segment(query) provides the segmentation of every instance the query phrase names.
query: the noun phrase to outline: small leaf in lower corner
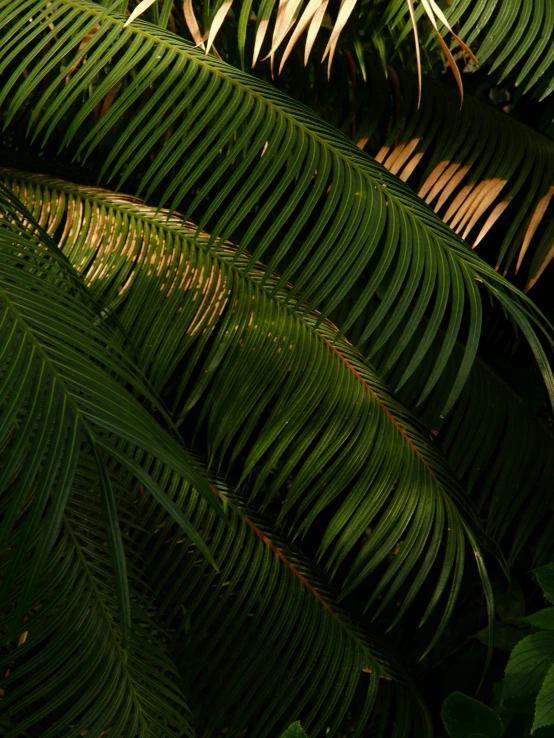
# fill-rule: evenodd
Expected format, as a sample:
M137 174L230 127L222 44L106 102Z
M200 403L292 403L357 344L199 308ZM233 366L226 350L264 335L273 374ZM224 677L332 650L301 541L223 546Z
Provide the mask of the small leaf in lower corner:
M547 599L554 605L554 563L551 563L534 570L533 572L536 577L546 599Z
M305 732L301 726L299 722L295 722L282 734L281 738L309 738Z
M516 645L511 654L506 668L503 686L503 701L537 693L547 673L554 661L554 633L550 631L543 631L527 636Z
M459 692L454 692L447 697L442 706L441 715L449 738L499 738L503 735L504 729L502 721L496 712L477 700Z

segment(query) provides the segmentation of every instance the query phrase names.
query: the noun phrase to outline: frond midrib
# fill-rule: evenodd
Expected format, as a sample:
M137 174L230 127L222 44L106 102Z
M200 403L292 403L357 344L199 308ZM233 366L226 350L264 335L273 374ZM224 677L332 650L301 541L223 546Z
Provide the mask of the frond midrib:
M381 660L373 654L365 643L345 621L343 616L331 606L323 595L319 592L287 557L272 539L269 534L258 527L250 518L242 508L229 494L222 494L219 487L216 488L218 495L233 511L244 524L250 527L258 538L269 547L273 554L302 584L340 626L345 633L356 642L368 659L368 665L374 659L383 670L377 677L388 680L392 679Z
M125 674L127 684L130 688L131 696L140 720L143 730L149 730L135 685L134 681L128 669L128 659L115 633L113 619L106 608L104 599L101 595L93 576L69 521L64 513L63 520L63 524L70 539L90 587L93 591L97 604L100 608L104 622L105 622L108 630L110 639L113 644L118 656L119 663Z

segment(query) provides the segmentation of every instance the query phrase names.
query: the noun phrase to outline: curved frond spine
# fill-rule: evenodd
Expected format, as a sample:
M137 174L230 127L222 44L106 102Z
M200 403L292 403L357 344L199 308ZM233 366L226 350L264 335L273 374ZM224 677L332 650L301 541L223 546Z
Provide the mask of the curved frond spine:
M207 481L186 450L154 420L127 388L150 399L152 395L114 339L69 263L16 198L2 188L0 192L0 321L1 343L0 400L2 407L0 426L1 509L0 548L9 550L10 567L3 577L0 599L8 597L23 566L27 567L24 585L19 593L15 621L22 620L45 563L58 535L84 443L94 449L98 473L104 481L103 490L106 514L113 510L113 496L103 458L116 458L141 480L159 503L174 517L210 559L210 553L196 531L154 481L129 456L118 451L118 441L123 439L133 447L146 451L195 484L216 505ZM110 537L120 596L124 642L129 623L128 598L119 529L113 515L107 514L106 526Z

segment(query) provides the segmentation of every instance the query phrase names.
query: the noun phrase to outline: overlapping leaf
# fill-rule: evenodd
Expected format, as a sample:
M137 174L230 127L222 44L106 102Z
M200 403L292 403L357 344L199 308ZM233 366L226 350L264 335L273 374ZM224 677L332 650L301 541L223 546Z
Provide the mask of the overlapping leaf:
M541 560L552 553L552 525L550 519L554 496L552 481L554 477L554 435L546 422L535 417L537 407L541 404L540 386L532 372L520 369L521 382L531 386L527 403L481 359L476 361L458 401L447 418L441 417L441 407L463 355L463 346L456 346L435 391L426 403L416 406L425 379L415 370L399 392L401 398L420 418L432 432L448 462L476 503L488 534L503 547L510 561L514 561L525 545L531 543L534 557ZM403 361L396 368L390 380L397 383L408 368L408 361ZM531 382L539 389L538 404L533 396ZM378 368L386 359L386 350L381 360L375 356Z
M483 262L404 185L313 114L284 95L139 19L123 30L124 19L87 0L62 0L43 9L40 0L3 0L0 21L8 37L0 52L0 69L6 79L0 99L6 122L13 120L24 102L43 90L27 120L35 135L44 137L64 122L64 144L79 134L81 153L88 156L108 133L116 136L103 170L127 178L155 151L155 158L143 177L142 188L148 198L158 187L162 200L173 208L187 200L186 214L193 214L200 226L210 225L211 245L240 234L240 252L252 248L252 264L263 257L271 270L281 270L283 283L291 278L305 300L327 313L343 300L365 269L369 272L363 293L351 312L351 321L366 304L392 269L387 319L362 336L362 345L374 330L383 341L405 316L413 300L416 306L410 328L430 309L435 325L445 324L447 354L461 330L464 305L468 315L468 353L449 404L453 402L468 373L480 335L481 297L477 282L502 305L529 340L553 396L554 380L532 326L538 320L532 305ZM116 85L120 85L117 99L82 140L81 127L89 124L91 113ZM115 131L127 112L135 111L135 126ZM402 291L404 300L393 299Z
M14 738L29 734L53 738L76 738L83 735L113 735L122 738L171 738L194 735L190 725L190 714L178 687L179 677L169 655L159 623L153 619L152 605L147 596L144 572L130 571L131 616L128 643L124 644L120 627L116 586L99 497L98 472L93 455L81 454L73 482L72 494L64 512L60 535L54 547L48 554L43 575L35 587L24 621L13 622L17 608L13 597L5 599L0 607L0 724L4 738ZM24 588L28 570L19 571L17 585ZM0 581L10 565L9 558L0 567ZM121 515L121 524L126 527L133 520Z
M320 551L334 570L346 562L346 592L362 584L373 571L383 572L380 582L374 586L372 601L382 594L381 609L400 591L405 592L396 619L404 613L435 566L443 566L426 618L444 595L447 599L437 638L450 615L463 574L466 536L478 553L478 536L463 491L417 421L402 407L365 359L347 341L338 339L336 328L313 313L306 313L287 288L275 289L277 280L230 246L209 249L209 238L179 220L122 197L45 178L6 172L12 185L43 225L53 233L61 232L60 245L91 289L110 305L138 348L138 361L160 391L170 386L175 412L188 425L188 410L200 406L198 428L205 428L212 460L251 479L258 506L279 501L282 517L292 520L298 532L307 531L318 517L334 510L321 541ZM400 543L392 562L382 569Z
M476 52L480 64L489 64L491 72L501 79L510 77L525 91L535 89L542 99L554 91L554 9L550 0L453 0L443 8L446 18L452 26L460 21L458 33ZM392 0L387 6L382 22L389 27L402 29L401 37L411 33L406 0ZM423 18L425 11L420 3L415 16L419 19ZM446 35L447 29L442 25L442 32Z
M217 481L217 493L226 504L228 522L217 519L200 497L193 494L177 480L166 477L166 487L186 513L204 532L220 568L220 573L211 572L193 547L183 541L176 526L172 527L141 497L141 529L134 536L146 567L160 574L155 577L160 614L170 625L172 651L186 676L193 707L209 730L224 724L233 737L248 725L253 736L275 735L298 717L312 736L335 735L348 713L353 736L363 736L371 724L395 738L408 735L418 738L431 735L430 721L414 687L396 665L381 641L369 638L340 608L313 566L252 512L223 481ZM380 706L375 708L378 693Z
M484 240L481 249L502 239L491 255L495 267L506 273L526 269L528 289L533 285L554 257L554 227L552 221L552 198L554 194L554 142L501 112L471 97L466 97L463 110L457 110L455 91L432 80L426 80L421 109L417 110L413 78L401 76L402 100L397 120L376 158L394 174L413 184L421 197L458 233L476 247ZM363 123L364 113L362 109L358 114L362 130L369 132Z
M510 365L509 361L492 366L480 358L475 361L460 396L446 417L441 412L467 348L460 344L455 345L433 392L422 399L422 393L428 380L426 367L421 366L422 356L417 347L429 337L429 325L426 321L414 334L404 357L393 366L389 360L405 327L399 326L386 343L374 352L369 346L373 366L388 383L398 387L397 396L426 426L429 434L440 446L450 467L458 476L467 492L474 499L488 534L501 545L508 559L513 562L524 546L530 545L536 561L543 561L551 554L553 525L551 517L554 494L551 481L554 475L554 435L547 415L541 410L546 397L539 375L531 366L527 369ZM380 300L376 299L354 325L351 338L354 342L367 323L380 313ZM431 361L436 360L440 345L440 340L430 349ZM340 324L341 313L336 316Z
M149 401L153 399L128 359L104 325L88 294L61 253L14 198L2 188L0 192L2 215L0 222L0 331L2 337L0 359L0 507L1 511L0 546L9 565L3 576L0 601L17 592L15 623L22 620L58 534L84 443L92 449L101 481L102 504L115 568L124 642L129 624L125 566L106 459L116 459L136 475L206 553L210 555L198 534L148 474L118 447L122 440L153 455L213 498L205 477L182 446L164 431L127 388ZM22 587L13 589L23 567L26 572Z

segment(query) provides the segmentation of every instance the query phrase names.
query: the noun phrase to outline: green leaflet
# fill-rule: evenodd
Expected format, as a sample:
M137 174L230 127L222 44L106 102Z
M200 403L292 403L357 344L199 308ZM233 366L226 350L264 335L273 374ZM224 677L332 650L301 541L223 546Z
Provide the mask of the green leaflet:
M532 615L511 621L517 624L523 624L541 630L521 638L522 631L513 627L505 639L520 638L511 651L503 681L497 684L499 701L495 708L505 721L507 732L511 735L518 724L520 732L529 719L527 730L531 729L531 733L554 723L554 608L546 608ZM503 733L503 722L496 712L477 701L459 693L453 693L443 703L442 718L450 738L499 738ZM547 584L552 568L551 564L535 571L537 577ZM534 706L533 723L531 727L529 709ZM496 647L505 648L505 642L499 642Z
M554 14L549 0L453 0L441 6L450 24L468 45L473 45L480 65L486 65L497 80L512 79L525 91L535 88L541 98L549 95L554 88L554 54L551 49L554 42ZM408 6L405 0L358 0L353 10L350 32L358 29L364 42L370 39L380 47L392 46L403 58L404 64L415 65L412 39L413 29L409 19ZM237 41L228 33L225 42L230 45L237 44L243 67L245 69L245 48L249 15L253 13L250 24L252 32L258 28L261 19L272 20L261 57L269 52L277 3L270 0L247 1L240 4L235 0L232 10L239 16ZM435 33L431 30L421 3L414 3L424 52L441 52ZM220 3L201 2L206 31ZM458 49L457 42L451 39L447 30L439 19L438 27L454 52ZM346 29L341 38L343 46L352 48L352 40ZM309 3L305 2L299 2L296 19ZM250 66L253 42L248 44ZM157 17L152 13L148 19L158 24ZM124 2L119 7L120 13L128 3ZM284 52L284 44L278 52ZM297 45L305 43L302 38Z
M536 695L540 688L542 683L554 660L554 633L550 631L544 631L527 636L516 645L512 652L507 666L503 683L502 700L508 700L527 695Z
M308 738L308 737L302 728L299 722L295 722L282 734L281 738Z
M143 175L140 189L148 197L159 189L162 201L175 210L194 188L194 198L187 197L185 213L211 232L210 246L241 233L237 259L247 249L252 249L251 265L263 258L271 271L280 270L281 278L275 289L291 279L303 298L326 317L347 295L366 269L364 292L351 310L351 320L366 306L390 269L417 304L411 325L422 319L434 296L441 303L434 319L446 329L446 346L451 346L461 330L463 306L469 315L467 360L462 364L444 411L453 404L467 377L481 333L481 295L476 283L497 300L529 341L553 398L554 380L544 351L534 331L541 319L532 304L484 263L405 186L310 111L274 89L199 51L172 35L139 20L123 31L123 18L87 0L62 0L43 9L39 0L5 0L0 7L0 21L9 38L0 51L0 71L6 78L0 98L7 124L17 116L24 101L35 100L43 80L46 88L28 118L29 127L41 111L32 136L47 137L62 126L64 146L77 137L80 155L87 157L108 134L115 135L105 156L104 171L125 181L154 149L158 154ZM409 299L392 306L378 337L385 337L391 326L406 319ZM115 85L120 85L118 96L106 114L90 128L90 115ZM116 128L127 111L136 111L134 127ZM80 41L100 25L82 48ZM21 72L28 68L33 70L21 81ZM463 299L452 291L455 281ZM447 305L454 318L447 320Z
M481 558L478 527L461 488L422 427L398 401L364 358L316 314L307 313L286 288L275 291L275 281L259 264L254 268L230 246L208 250L208 236L194 237L190 226L123 197L46 178L10 173L12 185L34 208L34 215L53 233L62 232L61 247L89 286L111 309L136 344L138 363L159 391L169 387L185 429L191 408L199 407L199 421L188 432L207 436L211 462L226 469L237 468L259 508L274 503L298 533L305 533L332 504L336 508L322 535L320 553L333 570L344 567L345 593L361 585L376 569L389 562L381 580L373 586L371 602L383 594L378 612L389 605L404 584L409 585L391 626L406 612L435 563L443 563L424 621L444 599L444 613L432 642L441 634L452 610L463 575L466 540L472 544L490 605L490 590ZM91 248L93 233L106 234ZM402 540L403 544L390 560L389 555Z
M522 697L534 703L534 719L531 732L554 723L554 608L547 608L524 618L522 622L541 630L525 637L516 645L510 655L501 687L501 701L508 710L516 708L522 704ZM534 571L546 597L551 599L551 593L548 589L552 579L553 564L549 564Z
M554 630L554 607L546 608L524 618L524 622L538 629L550 630Z
M551 220L544 211L554 192L554 142L500 111L470 96L465 96L463 108L459 111L457 92L446 85L428 78L423 87L421 105L418 110L415 77L398 70L402 94L399 116L391 109L387 117L395 121L376 158L388 169L411 184L425 201L459 234L480 250L490 243L492 265L511 274L525 271L527 285L534 284L544 269L552 246L552 229L537 229L545 215L549 224ZM364 123L366 116L371 120L374 110L373 96L367 96L357 116L365 136L377 125ZM381 70L375 69L371 74L382 76Z
M533 724L533 732L539 728L554 724L554 662L550 668L541 686L535 705L535 716Z
M550 558L553 525L550 516L554 493L551 481L554 476L554 437L548 425L535 417L533 410L486 362L479 358L473 363L467 382L448 416L444 418L442 410L468 348L455 343L448 359L441 355L442 333L429 350L428 360L445 364L442 373L433 390L428 393L428 370L419 363L418 347L433 328L431 320L426 320L411 337L405 354L392 368L388 368L390 353L395 350L405 326L399 325L386 343L377 350L370 344L368 351L373 365L389 384L399 388L397 395L427 427L466 490L474 499L489 535L502 546L509 561L514 561L525 546L531 543L534 562L541 563ZM380 303L377 299L359 319L352 329L352 340L356 342L360 331L382 314ZM543 385L537 372L522 373L526 388ZM342 318L340 313L332 317L340 326Z
M534 573L545 597L554 605L554 564L549 564L534 570Z

